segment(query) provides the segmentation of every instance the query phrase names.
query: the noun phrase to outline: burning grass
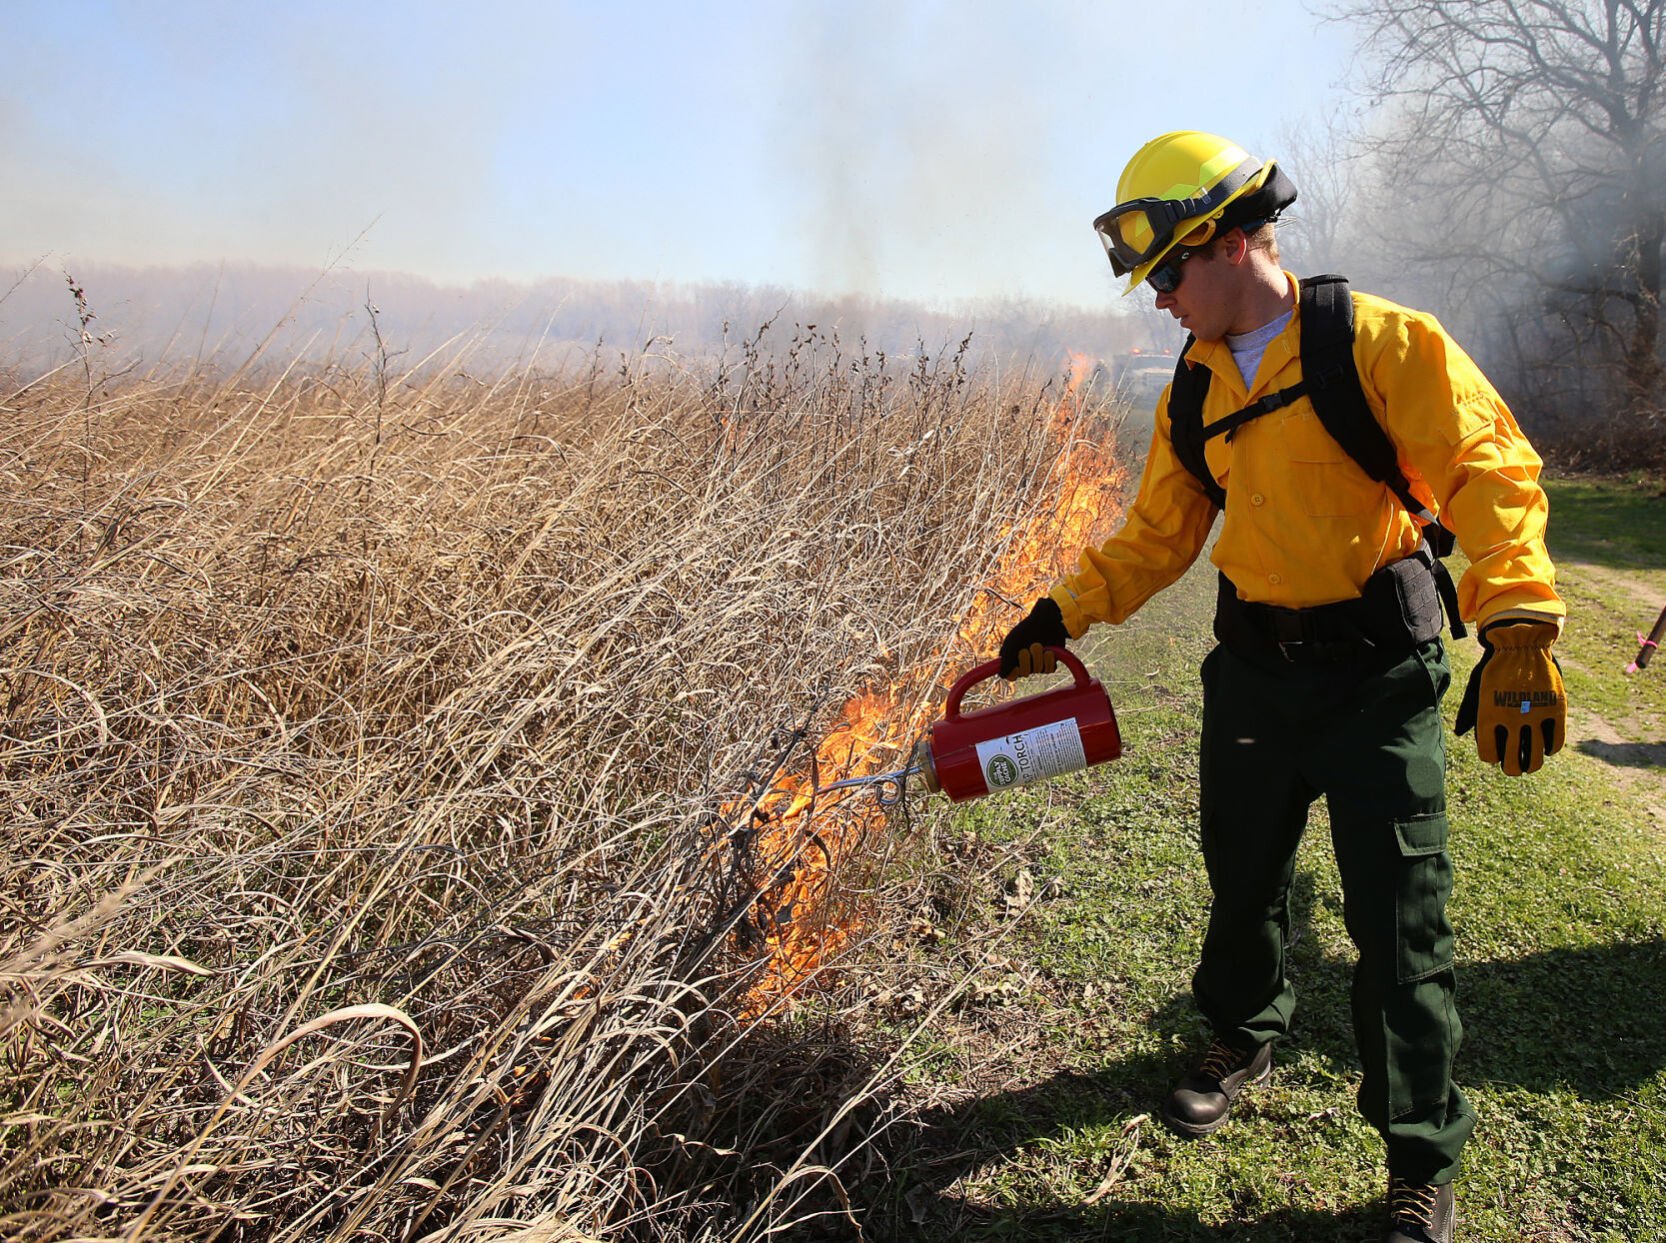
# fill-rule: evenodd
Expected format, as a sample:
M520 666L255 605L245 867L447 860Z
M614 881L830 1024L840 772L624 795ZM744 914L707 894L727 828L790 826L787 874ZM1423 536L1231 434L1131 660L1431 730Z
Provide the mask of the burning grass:
M963 351L888 360L807 330L779 356L749 342L709 366L647 352L571 374L471 378L459 357L394 374L388 360L224 378L206 370L101 386L89 367L6 389L0 587L0 774L8 824L0 916L0 1236L11 1238L423 1239L751 1237L839 1201L834 1161L852 1159L851 1104L879 1099L886 1064L854 1051L849 1017L816 1027L784 1016L793 995L874 939L891 844L869 798L813 799L812 782L895 766L951 674L980 658L1081 533L1116 516L1110 430L1061 377L968 375Z

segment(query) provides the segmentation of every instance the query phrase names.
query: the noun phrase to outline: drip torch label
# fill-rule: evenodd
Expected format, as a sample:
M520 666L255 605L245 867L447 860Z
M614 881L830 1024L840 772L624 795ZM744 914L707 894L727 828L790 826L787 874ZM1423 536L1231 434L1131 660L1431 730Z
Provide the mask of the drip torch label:
M978 743L976 749L987 787L993 791L1033 782L1085 768L1087 763L1079 729L1074 718L1067 718L1058 722Z

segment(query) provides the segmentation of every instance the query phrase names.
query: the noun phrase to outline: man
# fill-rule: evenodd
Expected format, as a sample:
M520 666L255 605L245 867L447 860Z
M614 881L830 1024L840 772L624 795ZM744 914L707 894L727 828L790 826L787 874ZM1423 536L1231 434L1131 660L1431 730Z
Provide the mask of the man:
M1200 756L1201 845L1213 899L1193 993L1215 1039L1161 1107L1167 1125L1185 1136L1207 1135L1226 1121L1237 1093L1271 1074L1271 1044L1288 1032L1295 997L1284 971L1294 856L1312 801L1327 798L1349 933L1359 953L1351 999L1363 1074L1358 1107L1385 1140L1392 1225L1385 1239L1445 1243L1453 1237L1453 1178L1474 1117L1450 1070L1462 1031L1454 1006L1441 699L1449 683L1439 599L1477 625L1484 652L1459 713L1458 732L1474 728L1480 757L1514 775L1535 770L1564 743L1564 690L1551 650L1565 613L1544 543L1547 502L1537 480L1541 463L1494 388L1432 317L1347 288L1332 277L1307 286L1279 267L1274 221L1296 196L1287 176L1219 136L1181 131L1148 142L1122 172L1118 205L1094 222L1117 274L1147 285L1193 338L1160 402L1145 471L1123 528L1035 604L1001 644L1006 677L1051 671L1055 648L1099 622L1120 623L1189 567L1224 514L1212 559L1222 574L1213 650L1203 663L1204 704ZM1437 514L1472 560L1455 594L1431 548ZM1373 437L1387 459L1374 478L1361 463ZM1339 396L1358 376L1352 407ZM1341 322L1340 345L1321 349Z

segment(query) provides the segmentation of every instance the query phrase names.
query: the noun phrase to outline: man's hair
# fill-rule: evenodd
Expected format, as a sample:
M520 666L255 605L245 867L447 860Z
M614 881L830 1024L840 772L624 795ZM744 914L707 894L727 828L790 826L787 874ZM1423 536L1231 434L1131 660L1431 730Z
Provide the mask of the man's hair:
M1267 220L1252 230L1246 230L1246 241L1249 248L1264 251L1275 265L1279 262L1280 256L1274 223Z

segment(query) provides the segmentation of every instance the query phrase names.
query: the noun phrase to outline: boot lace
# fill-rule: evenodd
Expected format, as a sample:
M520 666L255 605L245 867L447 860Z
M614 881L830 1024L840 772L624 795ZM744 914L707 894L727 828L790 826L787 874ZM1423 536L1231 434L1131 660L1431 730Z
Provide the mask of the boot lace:
M1434 1228L1438 1193L1438 1188L1434 1185L1409 1182L1390 1176L1389 1203L1391 1218L1397 1226L1417 1226L1419 1233L1425 1235Z
M1245 1056L1244 1052L1219 1039L1213 1039L1199 1067L1198 1074L1201 1078L1217 1080L1223 1080Z

